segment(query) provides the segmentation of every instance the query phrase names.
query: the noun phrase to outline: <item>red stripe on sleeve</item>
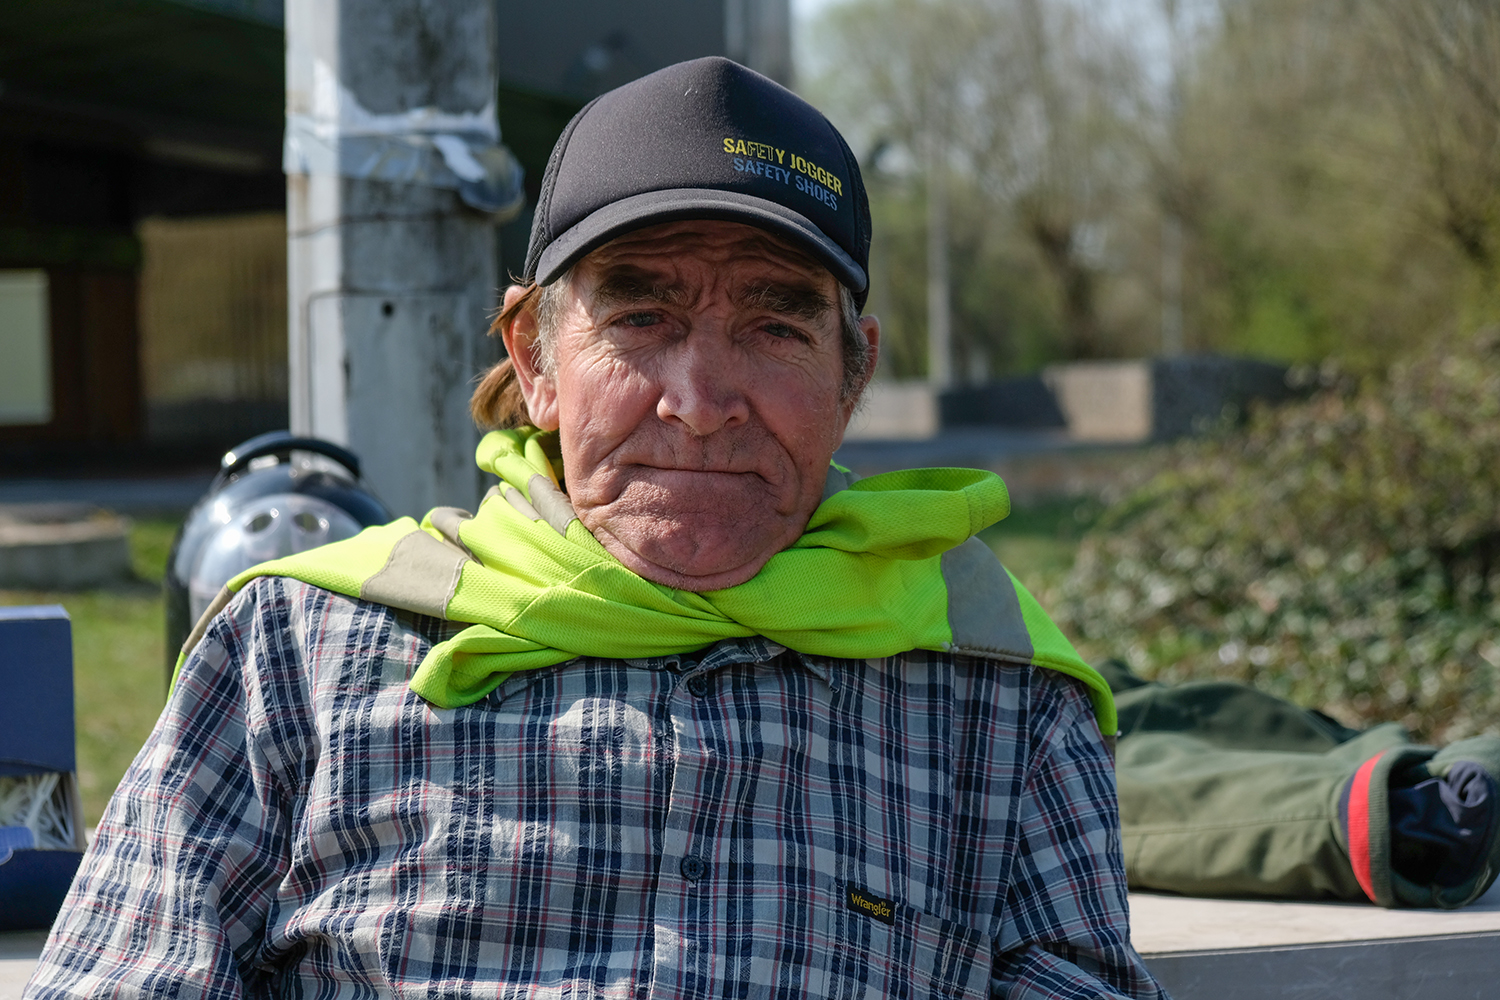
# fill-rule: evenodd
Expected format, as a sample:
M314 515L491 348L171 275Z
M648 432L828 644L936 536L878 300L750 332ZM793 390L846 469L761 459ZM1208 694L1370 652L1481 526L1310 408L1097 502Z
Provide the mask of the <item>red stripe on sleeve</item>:
M1371 877L1371 862L1369 850L1369 787L1372 774L1383 752L1363 763L1353 777L1348 806L1348 836L1350 857L1354 874L1362 889L1370 900L1378 903Z

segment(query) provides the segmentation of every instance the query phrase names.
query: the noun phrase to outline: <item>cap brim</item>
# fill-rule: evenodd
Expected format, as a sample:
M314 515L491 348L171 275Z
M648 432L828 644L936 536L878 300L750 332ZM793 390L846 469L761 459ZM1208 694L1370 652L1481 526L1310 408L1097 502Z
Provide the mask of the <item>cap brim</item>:
M806 218L778 204L741 193L709 189L671 189L644 193L615 201L589 215L553 239L539 257L534 278L540 286L552 283L591 251L625 233L651 225L690 219L710 219L739 222L762 228L805 248L862 301L869 280L864 270L843 249Z

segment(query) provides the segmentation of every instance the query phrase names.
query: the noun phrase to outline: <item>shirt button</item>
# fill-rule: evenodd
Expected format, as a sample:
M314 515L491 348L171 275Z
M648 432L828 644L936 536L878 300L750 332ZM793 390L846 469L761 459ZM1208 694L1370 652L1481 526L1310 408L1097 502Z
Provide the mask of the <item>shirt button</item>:
M697 883L703 878L707 871L707 864L700 858L692 854L682 859L680 866L680 872L685 879L692 883Z
M687 682L687 687L690 693L695 696L701 697L707 694L709 689L708 677L704 674L700 673L690 677Z

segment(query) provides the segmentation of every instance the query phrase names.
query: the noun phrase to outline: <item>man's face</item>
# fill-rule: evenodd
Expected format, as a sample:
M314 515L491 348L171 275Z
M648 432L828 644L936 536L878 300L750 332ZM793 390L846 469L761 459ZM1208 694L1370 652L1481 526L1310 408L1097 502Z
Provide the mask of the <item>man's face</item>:
M661 225L631 233L590 254L574 268L554 339L551 372L546 375L525 342L535 334L534 318L524 316L505 334L532 420L541 429L559 429L566 487L581 522L627 567L648 580L697 592L743 583L801 534L820 500L830 459L841 440L854 404L841 398L843 370L837 284L824 267L763 231L731 222L693 221ZM874 349L878 325L869 317L861 322Z

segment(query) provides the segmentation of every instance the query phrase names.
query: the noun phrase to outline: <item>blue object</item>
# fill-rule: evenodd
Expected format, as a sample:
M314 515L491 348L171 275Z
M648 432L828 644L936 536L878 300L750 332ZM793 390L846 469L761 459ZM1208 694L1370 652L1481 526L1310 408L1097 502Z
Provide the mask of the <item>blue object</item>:
M11 776L53 772L63 774L68 782L76 769L71 628L67 612L60 605L0 607L0 741L0 775ZM0 931L47 928L52 923L82 858L81 850L36 850L32 831L25 827L0 827ZM82 818L74 815L75 830Z
M81 861L83 852L56 850L16 850L9 860L0 865L0 931L46 929L53 923Z
M65 608L57 605L0 608L0 701L0 775L16 775L43 772L72 772L76 770L74 715L73 665L70 622Z
M1420 885L1432 883L1447 888L1460 886L1485 864L1493 826L1498 818L1495 780L1475 761L1459 760L1443 778L1430 778L1408 788L1392 788L1389 794L1389 810L1392 829L1392 866L1401 876Z
M13 851L20 849L33 849L35 845L35 838L32 831L27 826L0 826L0 866L11 859Z

